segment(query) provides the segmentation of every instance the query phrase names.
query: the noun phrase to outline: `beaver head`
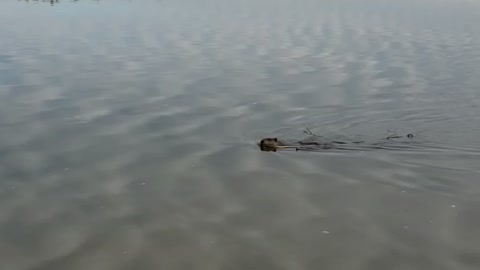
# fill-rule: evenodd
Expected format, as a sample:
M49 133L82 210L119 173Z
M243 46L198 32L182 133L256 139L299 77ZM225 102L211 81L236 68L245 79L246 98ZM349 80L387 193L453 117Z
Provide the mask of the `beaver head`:
M277 146L283 146L283 142L282 144L277 138L265 138L261 140L258 145L262 151L277 151L275 150L279 147Z

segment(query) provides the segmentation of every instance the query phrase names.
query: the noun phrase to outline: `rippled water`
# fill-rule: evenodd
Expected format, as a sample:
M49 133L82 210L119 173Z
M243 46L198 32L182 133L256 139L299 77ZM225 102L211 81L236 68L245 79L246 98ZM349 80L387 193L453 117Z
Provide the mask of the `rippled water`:
M457 0L357 1L272 0L86 1L5 1L0 4L0 201L0 270L144 269L380 269L480 269L480 1ZM326 137L376 140L392 133L418 135L399 148L365 151L261 152L254 143L267 136L302 140L305 127Z

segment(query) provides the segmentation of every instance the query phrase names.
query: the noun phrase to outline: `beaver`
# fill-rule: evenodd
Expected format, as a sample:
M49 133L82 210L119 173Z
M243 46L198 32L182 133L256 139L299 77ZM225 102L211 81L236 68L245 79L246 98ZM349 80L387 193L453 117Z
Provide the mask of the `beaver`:
M258 144L261 150L264 151L276 151L277 149L284 148L282 149L289 148L296 148L295 146L291 146L285 145L285 143L279 140L277 139L279 138L262 138Z
M288 143L279 139L275 137L262 138L258 144L258 145L262 151L271 151L276 152L277 149L290 149L298 151L301 150L305 151L319 149L329 149L334 147L334 144L346 144L343 142L337 141L325 142L321 142L305 140Z
M297 151L312 151L335 148L336 149L350 150L359 149L354 145L358 146L365 143L365 141L343 141L333 140L325 142L318 141L319 136L316 135L306 139L299 141L289 142L281 140L276 137L269 137L261 139L260 142L257 143L261 151L271 151L276 152L278 148L278 150L289 149ZM403 136L396 135L392 135L387 137L382 140L375 142L370 143L369 146L374 148L378 148L387 141L398 138L403 138ZM413 134L409 134L405 137L411 139L415 136Z

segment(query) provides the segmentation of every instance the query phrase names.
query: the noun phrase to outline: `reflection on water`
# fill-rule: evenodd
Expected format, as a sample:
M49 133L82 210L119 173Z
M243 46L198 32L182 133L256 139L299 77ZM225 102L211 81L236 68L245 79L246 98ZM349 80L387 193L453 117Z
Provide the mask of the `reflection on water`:
M0 23L0 50L0 269L243 269L478 269L480 265L479 139L480 93L479 2L463 0L379 1L248 0L244 1L123 1L11 1L0 4ZM260 152L255 144L262 137L303 138L304 127L326 137L371 140L385 137L392 128L398 133L419 133L408 148L366 151L282 152Z

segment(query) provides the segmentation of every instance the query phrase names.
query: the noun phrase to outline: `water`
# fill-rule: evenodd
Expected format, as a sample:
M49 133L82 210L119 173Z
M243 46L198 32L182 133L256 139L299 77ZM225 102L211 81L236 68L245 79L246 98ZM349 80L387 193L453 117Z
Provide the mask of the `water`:
M0 270L105 269L371 269L480 269L480 38L480 2L463 0L352 1L271 0L94 1L5 1L0 4L0 225ZM324 136L373 140L387 136L389 132L418 134L405 148L366 151L282 152L260 152L255 143L263 137L302 139L305 127Z

